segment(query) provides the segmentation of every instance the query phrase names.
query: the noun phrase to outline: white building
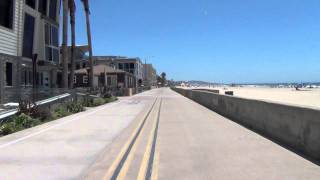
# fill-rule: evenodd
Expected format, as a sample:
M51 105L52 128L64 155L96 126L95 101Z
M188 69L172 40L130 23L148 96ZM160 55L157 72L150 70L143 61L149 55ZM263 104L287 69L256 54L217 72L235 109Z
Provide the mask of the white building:
M10 88L31 87L34 81L38 87L48 88L51 87L56 87L57 82L56 78L57 74L59 58L59 20L60 0L0 0L0 66L1 70L0 83L1 81L0 90L3 94L4 89L10 90ZM37 54L36 74L33 73L32 57Z

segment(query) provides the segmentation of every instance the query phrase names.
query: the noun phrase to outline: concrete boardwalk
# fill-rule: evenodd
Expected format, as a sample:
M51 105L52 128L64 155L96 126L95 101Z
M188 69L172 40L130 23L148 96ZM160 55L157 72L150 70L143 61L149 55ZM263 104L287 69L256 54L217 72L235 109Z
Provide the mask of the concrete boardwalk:
M263 137L219 115L168 89L156 89L129 98L125 98L115 103L96 108L89 111L62 119L5 137L0 138L0 179L129 179L143 179L150 177L154 179L252 179L289 179L320 179L320 167Z

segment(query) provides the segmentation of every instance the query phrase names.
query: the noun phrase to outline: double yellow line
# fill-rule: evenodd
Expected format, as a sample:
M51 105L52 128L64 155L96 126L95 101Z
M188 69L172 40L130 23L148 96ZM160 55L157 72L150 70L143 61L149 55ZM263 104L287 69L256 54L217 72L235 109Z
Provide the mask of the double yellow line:
M103 179L106 180L110 180L108 179L114 180L118 179L120 180L125 179L130 166L134 157L137 148L141 138L146 128L144 128L147 120L150 116L151 113L156 105L158 99L157 97L149 110L146 114L142 121L140 122L131 135L128 140L121 149L120 153L118 155L113 162L105 175ZM145 153L144 154L139 171L137 179L141 180L148 179L157 179L157 165L159 158L159 153L157 152L155 147L156 143L156 139L159 121L160 111L162 103L162 99L161 99L157 115L157 119L154 119L152 129L149 135Z
M156 145L157 135L159 123L161 109L162 103L162 99L161 99L157 116L157 119L154 121L151 133L149 134L147 146L146 150L144 154L142 162L140 168L137 180L153 179L157 179L158 174L158 170L157 166L159 158L159 153L160 152L156 151Z

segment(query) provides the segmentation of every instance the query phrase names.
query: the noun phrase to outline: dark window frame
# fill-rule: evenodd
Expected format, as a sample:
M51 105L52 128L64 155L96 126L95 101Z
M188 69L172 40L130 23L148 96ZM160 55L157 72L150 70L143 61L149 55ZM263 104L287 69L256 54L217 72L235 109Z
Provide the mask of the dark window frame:
M6 86L13 86L13 63L9 62L6 62L5 65L5 72L6 76L5 81Z
M131 69L135 69L135 63L130 63L129 68Z
M36 9L36 3L37 5L36 0L26 0L25 3L27 6L33 9ZM31 4L27 3L29 2L33 4Z
M48 61L58 63L59 61L60 52L59 49L59 29L55 25L48 23L46 23L45 26L45 34L44 32L45 38L45 60Z
M39 0L38 3L38 11L43 15L47 16L48 6L48 0Z
M58 1L56 0L51 0L49 4L49 10L48 8L49 14L49 18L55 21L56 23L57 19L57 15L58 13L57 11L58 5ZM52 7L54 7L54 11L53 9ZM55 3L55 4L53 3L54 1Z
M8 21L10 22L4 23L2 24L0 20L0 28L5 28L5 29L13 31L14 30L15 16L15 8L16 0L12 0L11 2L12 2L11 6L11 10L8 15L8 18L12 18ZM0 14L1 17L4 17L4 14ZM2 4L4 2L3 0ZM3 10L2 12L4 12Z
M25 17L24 26L23 31L24 29L23 37L22 52L22 56L28 58L32 58L33 54L34 46L35 28L36 22L36 18L33 16L27 13L25 13ZM26 30L31 31L30 27L26 27L26 24L27 20L26 22L27 17L33 18L33 32L32 37L30 34L26 35ZM32 39L32 43L28 42L25 42L27 37L31 37ZM30 52L25 52L25 50L31 50L31 55ZM29 47L28 46L32 46L28 48L31 48L29 49L24 49Z

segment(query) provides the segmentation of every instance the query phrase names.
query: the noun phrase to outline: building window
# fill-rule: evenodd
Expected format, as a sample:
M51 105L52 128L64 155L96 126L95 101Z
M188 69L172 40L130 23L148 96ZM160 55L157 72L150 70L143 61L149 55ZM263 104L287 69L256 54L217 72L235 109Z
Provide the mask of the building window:
M111 85L113 86L117 86L117 76L112 76L111 79Z
M0 25L4 27L12 29L13 27L13 6L14 0L0 0Z
M59 62L59 49L58 28L49 24L45 24L45 48L46 60L48 61Z
M34 9L35 9L35 7L36 1L34 0L27 0L25 1L27 5Z
M119 63L118 67L119 65L119 69L123 69L123 64L121 63Z
M76 84L76 76L74 76L73 83Z
M84 75L86 76L83 76L83 83L86 84L88 83L88 76Z
M125 70L128 70L129 68L129 63L125 63Z
M6 75L6 86L12 86L12 78L13 68L12 70L13 66L12 68L12 63L6 62L6 69L5 67L6 73L5 71Z
M34 33L35 19L33 16L26 14L25 15L24 29L23 42L23 54L22 52L23 57L32 58L33 50Z
M57 17L57 0L52 0L50 1L49 12L49 16L52 20L56 21Z
M47 0L39 0L38 11L43 15L47 15Z
M134 69L135 68L135 64L134 63L130 63L130 69Z

